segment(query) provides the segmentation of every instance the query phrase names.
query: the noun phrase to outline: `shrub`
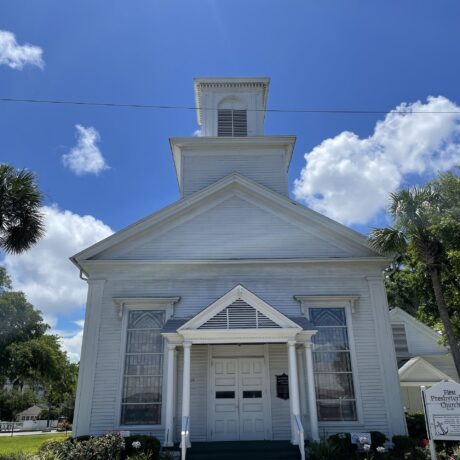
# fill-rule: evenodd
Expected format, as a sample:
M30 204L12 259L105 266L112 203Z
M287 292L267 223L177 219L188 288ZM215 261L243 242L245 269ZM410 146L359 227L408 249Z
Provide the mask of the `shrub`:
M332 442L333 441L328 440L330 439L318 442L311 442L308 446L309 460L324 460L337 459L339 451L339 447Z
M427 438L425 418L423 413L419 412L414 414L406 414L406 420L409 436L420 440L421 439Z
M351 436L349 432L345 433L340 433L332 435L327 440L333 445L337 447L337 451L336 456L337 459L342 459L342 458L347 460L355 455L357 448L356 444L351 444Z
M73 440L78 442L82 441L86 441L92 438L91 437L90 435L83 435L81 436L80 436L73 438Z
M372 431L371 433L370 431L371 437L371 445L374 450L378 447L383 446L387 440L387 436L383 433L378 431Z
M414 446L413 440L408 436L402 435L397 435L393 436L392 441L394 445L393 451L397 454L402 454L411 451Z
M40 448L40 453L54 453L57 457L69 460L118 460L125 448L125 443L123 438L118 434L107 434L107 435L91 438L81 441L77 440L73 440L61 442L53 442L47 443Z
M134 435L125 438L125 453L131 458L133 458L132 455L144 453L149 453L150 455L149 459L156 460L159 458L160 445L160 441L156 438L151 436L141 435ZM140 448L135 448L132 444L137 442L140 443Z

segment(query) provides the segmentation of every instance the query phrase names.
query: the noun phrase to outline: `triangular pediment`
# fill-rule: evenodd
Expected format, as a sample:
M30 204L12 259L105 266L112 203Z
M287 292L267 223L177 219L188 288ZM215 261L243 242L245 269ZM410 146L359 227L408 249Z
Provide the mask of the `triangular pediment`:
M301 327L250 291L241 285L237 285L230 291L214 302L178 329L178 333L189 330L217 330L266 329L296 329L300 331Z
M232 174L210 186L132 225L74 256L72 260L78 264L88 260L139 260L204 259L315 258L377 257L376 253L370 249L364 237L350 229L321 215L238 174Z
M449 376L437 368L421 357L415 357L406 362L399 370L399 375L401 383L414 383L421 382L419 383L437 382L443 380L452 380Z

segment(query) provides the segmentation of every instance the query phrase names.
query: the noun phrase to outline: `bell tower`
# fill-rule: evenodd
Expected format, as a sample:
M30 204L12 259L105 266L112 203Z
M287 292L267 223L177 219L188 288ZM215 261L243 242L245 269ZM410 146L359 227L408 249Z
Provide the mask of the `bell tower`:
M180 190L183 197L188 196L231 174L239 174L280 194L288 195L288 178L287 173L295 142L295 136L264 136L264 122L270 79L264 77L194 78L194 85L198 123L201 128L201 135L197 137L170 137L170 143Z
M198 124L201 126L201 135L207 137L217 136L222 137L262 136L264 129L264 119L270 79L265 77L253 77L249 78L195 78L194 82Z

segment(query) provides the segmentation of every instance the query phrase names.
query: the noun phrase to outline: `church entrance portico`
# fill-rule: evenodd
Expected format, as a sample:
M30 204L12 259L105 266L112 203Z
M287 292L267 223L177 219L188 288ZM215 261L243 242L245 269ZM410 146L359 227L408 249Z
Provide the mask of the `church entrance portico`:
M163 335L168 343L168 388L173 388L176 363L176 348L183 351L178 367L182 370L176 383L179 389L178 402L174 401L174 392L170 391L166 393L165 435L166 445L171 445L174 439L174 413L181 414L181 448L190 448L194 421L191 417L191 387L197 376L193 367L192 351L205 345L208 357L207 366L201 370L207 377L207 389L201 405L193 401L195 417L202 421L206 414L206 441L273 440L273 420L271 416L271 401L278 401L275 370L270 368L270 346L277 350L278 358L279 374L283 374L288 386L288 396L281 399L286 415L286 426L290 428L290 439L292 444L302 444L305 435L301 419L298 360L299 355L306 376L310 437L318 440L318 425L312 361L311 338L317 332L309 327L305 318L288 318L243 287L238 285L193 318L178 325L178 319L173 319L174 331L169 330L167 323ZM244 315L245 328L241 327L240 315Z

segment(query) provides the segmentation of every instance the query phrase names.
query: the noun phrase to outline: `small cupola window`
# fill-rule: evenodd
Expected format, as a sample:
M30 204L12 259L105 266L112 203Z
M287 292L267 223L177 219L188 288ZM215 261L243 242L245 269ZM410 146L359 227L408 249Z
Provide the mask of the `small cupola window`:
M217 114L218 136L241 137L247 136L247 111L241 101L235 98L225 99L218 106Z

